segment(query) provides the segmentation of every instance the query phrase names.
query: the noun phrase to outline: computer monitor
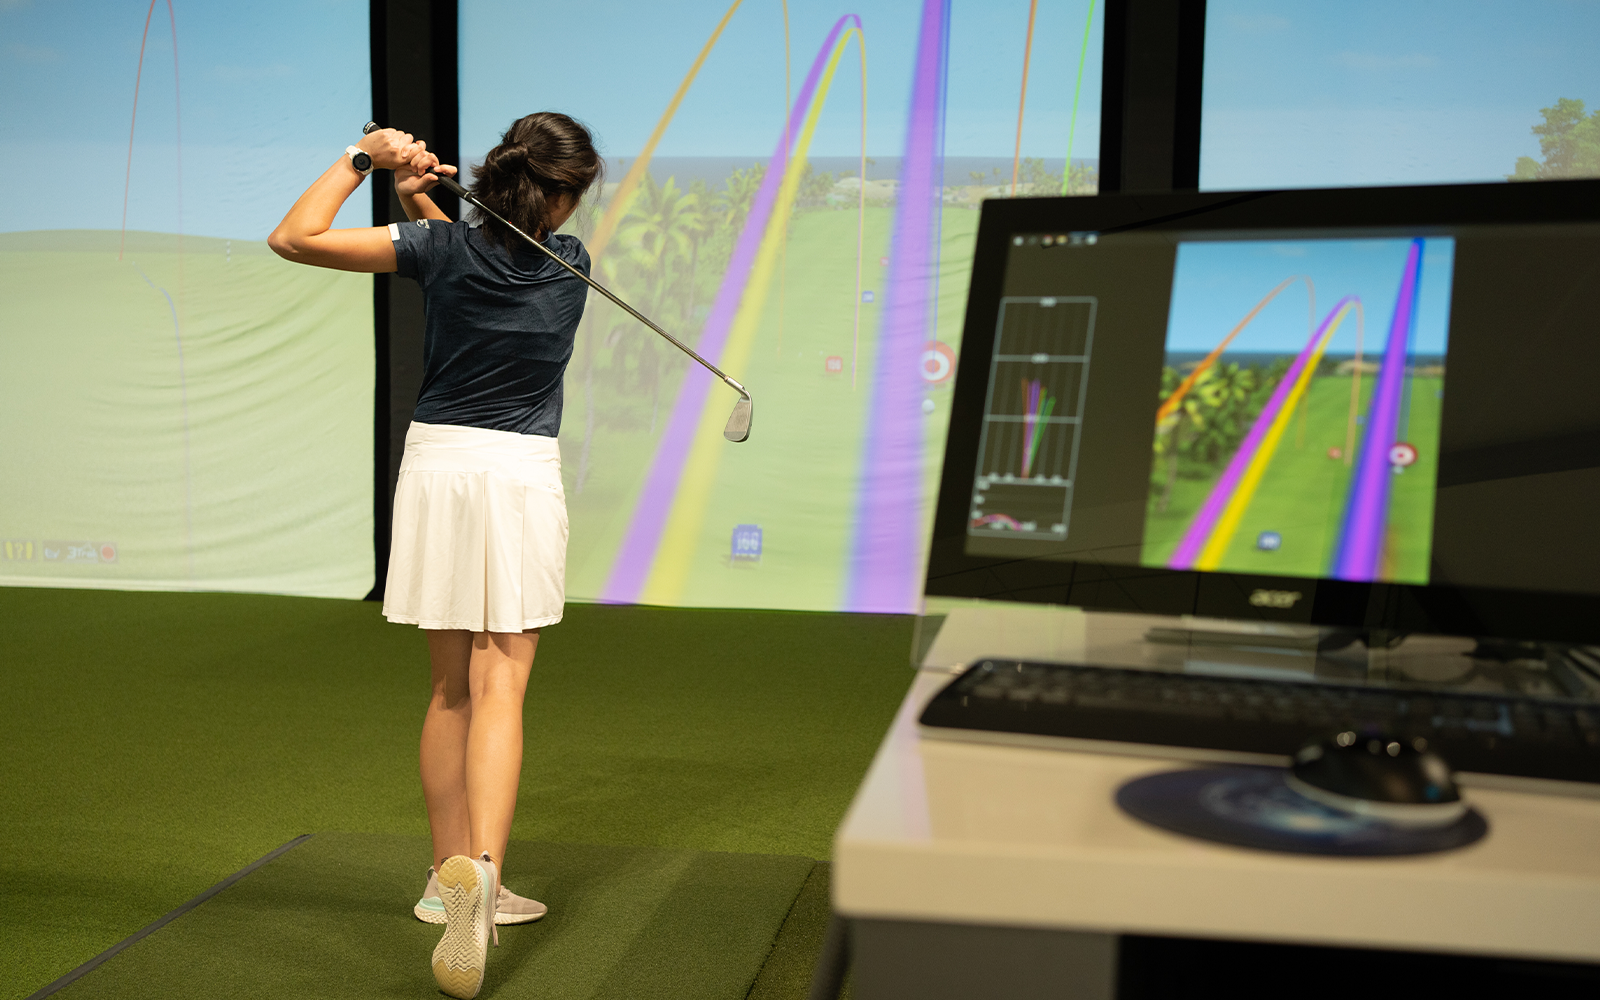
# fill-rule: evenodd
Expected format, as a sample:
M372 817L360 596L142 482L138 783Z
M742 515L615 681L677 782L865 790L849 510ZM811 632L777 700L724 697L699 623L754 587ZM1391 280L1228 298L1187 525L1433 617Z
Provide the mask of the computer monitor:
M1545 183L1004 200L983 205L924 592L929 595L1063 604L1095 609L1532 640L1600 641L1600 180Z

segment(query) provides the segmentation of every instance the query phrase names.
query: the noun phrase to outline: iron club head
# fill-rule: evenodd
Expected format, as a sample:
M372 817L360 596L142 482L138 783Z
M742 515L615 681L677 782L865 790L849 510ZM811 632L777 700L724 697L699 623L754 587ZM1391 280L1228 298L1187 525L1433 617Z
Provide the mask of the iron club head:
M724 436L728 441L736 443L743 442L749 438L752 420L752 402L748 396L741 396L736 403L724 429Z

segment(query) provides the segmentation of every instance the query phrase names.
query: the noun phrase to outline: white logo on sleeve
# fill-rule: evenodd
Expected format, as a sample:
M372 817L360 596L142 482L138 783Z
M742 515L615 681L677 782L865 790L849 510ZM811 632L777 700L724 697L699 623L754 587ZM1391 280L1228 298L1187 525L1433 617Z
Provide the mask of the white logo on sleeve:
M425 229L429 228L429 219L416 219L416 225Z

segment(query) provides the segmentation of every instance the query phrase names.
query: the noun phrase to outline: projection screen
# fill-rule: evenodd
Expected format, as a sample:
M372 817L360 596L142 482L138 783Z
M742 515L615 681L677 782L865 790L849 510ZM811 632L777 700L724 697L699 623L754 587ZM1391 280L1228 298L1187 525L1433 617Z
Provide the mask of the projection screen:
M368 5L350 0L288 0L268 5L135 3L95 5L0 3L0 97L14 172L0 215L0 460L0 585L251 591L360 598L372 587L373 279L287 264L270 253L264 239L301 191L355 138L370 107ZM347 205L337 225L370 225L370 202L364 190Z
M571 524L567 587L570 599L674 605L908 612L917 604L980 202L986 198L1094 192L1097 179L1102 11L1090 0L999 7L974 0L882 0L842 6L814 0L652 4L626 0L578 6L507 0L461 0L461 147L468 162L484 154L512 120L533 110L564 110L594 127L609 162L605 192L568 224L590 247L597 277L754 390L756 423L749 443L730 446L720 435L732 395L625 314L592 294L567 379L561 444Z

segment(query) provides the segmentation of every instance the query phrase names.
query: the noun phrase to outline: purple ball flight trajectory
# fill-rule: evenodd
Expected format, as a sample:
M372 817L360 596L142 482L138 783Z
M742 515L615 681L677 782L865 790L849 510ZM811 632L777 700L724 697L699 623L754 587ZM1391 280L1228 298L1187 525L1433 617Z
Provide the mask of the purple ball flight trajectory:
M704 403L713 382L708 372L694 368L687 373L638 500L626 534L613 563L600 600L627 604L638 600L648 577L678 488ZM720 360L767 228L792 149L828 59L841 34L850 24L861 27L857 15L845 15L836 22L815 58L799 92L750 209L697 345L703 356Z
M1393 472L1390 454L1396 439L1407 361L1407 352L1415 320L1417 292L1420 280L1423 239L1413 240L1407 257L1376 388L1348 499L1342 529L1330 575L1337 579L1364 581L1377 579L1381 566Z

